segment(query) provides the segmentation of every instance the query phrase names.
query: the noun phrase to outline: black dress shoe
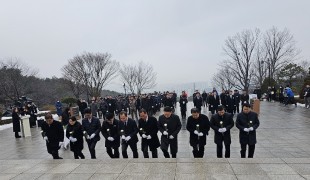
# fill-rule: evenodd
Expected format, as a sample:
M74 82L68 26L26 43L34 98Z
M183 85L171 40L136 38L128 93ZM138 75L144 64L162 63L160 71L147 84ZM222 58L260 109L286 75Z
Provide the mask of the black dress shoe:
M14 138L21 138L21 136L17 136Z

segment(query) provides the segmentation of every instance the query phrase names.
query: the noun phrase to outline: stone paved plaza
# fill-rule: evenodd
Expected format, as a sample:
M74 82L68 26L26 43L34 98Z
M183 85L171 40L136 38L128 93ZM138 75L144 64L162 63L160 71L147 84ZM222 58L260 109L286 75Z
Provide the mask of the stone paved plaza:
M161 151L159 150L159 159L143 159L142 153L140 149L140 143L138 143L139 153L139 159L125 159L111 160L105 151L103 138L96 146L97 160L91 160L86 143L83 152L86 156L86 160L74 160L72 151L60 149L60 155L65 160L53 160L46 150L45 143L40 134L40 129L32 129L32 137L15 139L12 128L0 131L0 142L1 146L0 161L0 180L9 179L124 179L237 179L310 179L310 111L301 107L290 106L286 107L277 103L261 102L261 113L259 117L261 124L257 132L257 137L258 141L255 152L254 159L240 159L240 146L238 140L238 130L235 126L232 131L231 159L216 159L216 147L213 141L213 130L210 130L206 146L205 157L202 159L194 159L189 144L189 133L185 130L185 122L183 122L183 129L179 135L179 151L177 159L164 159ZM203 113L209 115L206 109L203 109ZM129 148L129 157L133 157L132 156ZM189 107L194 106L190 102ZM179 108L175 110L179 114Z

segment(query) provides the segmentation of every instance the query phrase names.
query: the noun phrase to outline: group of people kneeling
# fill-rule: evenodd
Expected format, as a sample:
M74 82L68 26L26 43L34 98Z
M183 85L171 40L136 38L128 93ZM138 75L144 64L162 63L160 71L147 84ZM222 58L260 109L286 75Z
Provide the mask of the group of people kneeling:
M85 117L80 124L74 116L70 118L66 131L66 136L70 141L70 149L73 151L75 159L84 159L85 157L82 152L84 143L84 137L87 143L90 153L92 159L96 159L95 147L100 138L100 132L105 139L105 145L107 153L111 158L120 158L119 148L121 145L121 151L123 158L128 158L127 150L129 145L133 153L133 158L139 158L137 144L139 140L137 134L141 135L141 148L144 158L149 158L149 152L150 150L153 158L158 158L158 148L160 147L165 158L176 158L178 150L178 135L182 126L179 116L172 113L171 107L165 107L163 115L159 116L158 120L154 117L148 115L147 111L142 108L139 112L139 118L138 122L128 117L127 112L120 112L118 121L113 114L109 112L106 116L106 120L101 124L99 119L92 116L90 108L85 110ZM191 116L188 117L186 127L190 134L190 144L193 148L193 156L196 158L203 158L207 139L211 127L214 131L214 141L217 145L217 158L223 158L223 143L225 147L225 158L230 158L230 153L231 135L230 130L234 125L233 115L225 112L225 109L220 105L217 110L217 114L212 115L211 120L205 115L200 113L199 109L195 108L191 109ZM248 157L253 159L256 141L256 130L259 126L260 122L256 113L251 111L249 104L244 104L242 112L238 114L236 121L236 127L240 130L239 137L241 148L241 158L246 158L247 145L249 148L248 153ZM64 139L64 131L60 122L53 120L52 115L48 113L45 118L46 120L42 125L42 135L46 143L47 149L54 159L62 159L58 153ZM158 137L158 130L161 134L161 141ZM168 151L170 147L170 154Z

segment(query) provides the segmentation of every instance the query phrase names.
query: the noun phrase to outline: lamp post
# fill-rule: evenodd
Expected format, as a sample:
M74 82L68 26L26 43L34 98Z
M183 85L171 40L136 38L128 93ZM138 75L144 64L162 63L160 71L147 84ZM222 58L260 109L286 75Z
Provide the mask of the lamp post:
M268 86L271 87L271 70L270 59L267 59L267 61L261 61L262 64L265 63L269 64L268 65L269 78L268 79Z
M125 98L126 96L126 86L124 82L123 86L125 93Z

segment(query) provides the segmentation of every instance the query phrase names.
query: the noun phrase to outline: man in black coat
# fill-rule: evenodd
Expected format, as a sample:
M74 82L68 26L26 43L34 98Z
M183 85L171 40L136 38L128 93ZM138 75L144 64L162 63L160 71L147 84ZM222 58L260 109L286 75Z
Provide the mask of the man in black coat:
M59 156L58 151L63 143L64 137L64 132L62 124L60 122L53 120L52 114L49 113L45 115L45 119L46 121L42 123L41 130L42 130L41 133L43 137L43 138L46 142L47 149L48 153L52 155L53 157L53 159L64 159L60 157Z
M234 114L241 112L240 111L240 102L241 98L240 100L240 95L238 90L234 90L235 104Z
M119 115L120 121L119 125L120 133L122 141L121 143L122 145L122 154L123 158L128 158L127 149L129 145L130 147L133 152L133 158L138 158L138 152L137 148L138 136L137 138L138 129L137 125L135 121L129 118L126 112L122 111Z
M221 105L225 107L226 107L226 95L227 95L225 90L223 89L221 94L220 95Z
M119 134L119 120L115 119L115 118L114 114L110 113L107 113L105 118L106 120L102 123L102 127L101 130L102 134L105 138L106 139L105 144L106 150L108 155L112 158L119 158L120 137ZM114 154L113 152L114 149Z
M202 96L203 102L203 106L206 107L208 103L207 101L208 95L205 90L204 92L203 90Z
M244 90L242 95L240 96L241 102L241 106L242 108L244 104L249 104L249 97L248 93Z
M209 120L207 116L203 114L200 114L200 110L196 108L191 109L191 111L192 116L188 117L187 124L187 129L190 133L190 144L193 148L193 154L194 158L203 158L204 154L205 147L208 134L208 133L210 129L210 124Z
M160 145L160 143L157 135L158 131L157 119L155 117L149 116L148 115L146 110L142 109L139 112L140 119L139 120L139 133L142 138L141 147L144 157L145 158L149 158L148 150L149 148L152 153L152 158L158 158L158 153L157 149Z
M183 93L180 97L179 104L180 102L181 115L182 119L185 119L186 117L187 105L188 101L186 95L184 94Z
M236 127L240 130L239 137L240 142L241 146L241 158L245 158L246 154L247 145L249 146L248 157L249 158L253 158L255 149L255 144L257 143L256 136L256 130L259 126L260 124L257 113L251 111L250 107L251 106L247 103L243 105L243 112L239 114L238 115L236 121Z
M199 92L197 94L196 92L196 97L194 97L194 105L200 112L201 110L202 105L203 107L203 100Z
M96 159L96 155L95 148L97 143L100 139L100 136L101 124L99 119L93 116L92 117L91 109L89 108L84 109L85 117L82 121L82 125L84 130L87 134L88 135L86 139L91 156L91 159Z
M212 116L211 120L210 121L211 127L214 131L214 143L217 144L217 156L218 158L222 158L223 156L223 143L224 141L225 149L225 158L230 158L230 151L231 137L230 130L234 125L233 117L232 114L228 113L225 113L224 107L223 106L219 106L218 109L218 113Z
M116 100L111 97L113 96L108 96L107 102L108 106L108 110L109 112L114 114L116 110Z
M229 93L230 94L226 96L226 106L227 112L232 114L232 115L234 114L234 110L236 107L235 101L235 97L230 89Z
M170 158L168 151L169 145L170 147L170 152L172 156L172 158L176 158L178 150L178 134L180 131L182 127L181 122L179 116L172 114L172 108L168 106L164 108L164 114L160 116L159 115L159 120L158 125L159 129L162 134L161 139L161 148L164 154L165 158Z
M217 110L217 108L220 104L220 100L219 97L216 92L215 90L214 93L213 91L209 97L209 112L210 110L213 115Z

